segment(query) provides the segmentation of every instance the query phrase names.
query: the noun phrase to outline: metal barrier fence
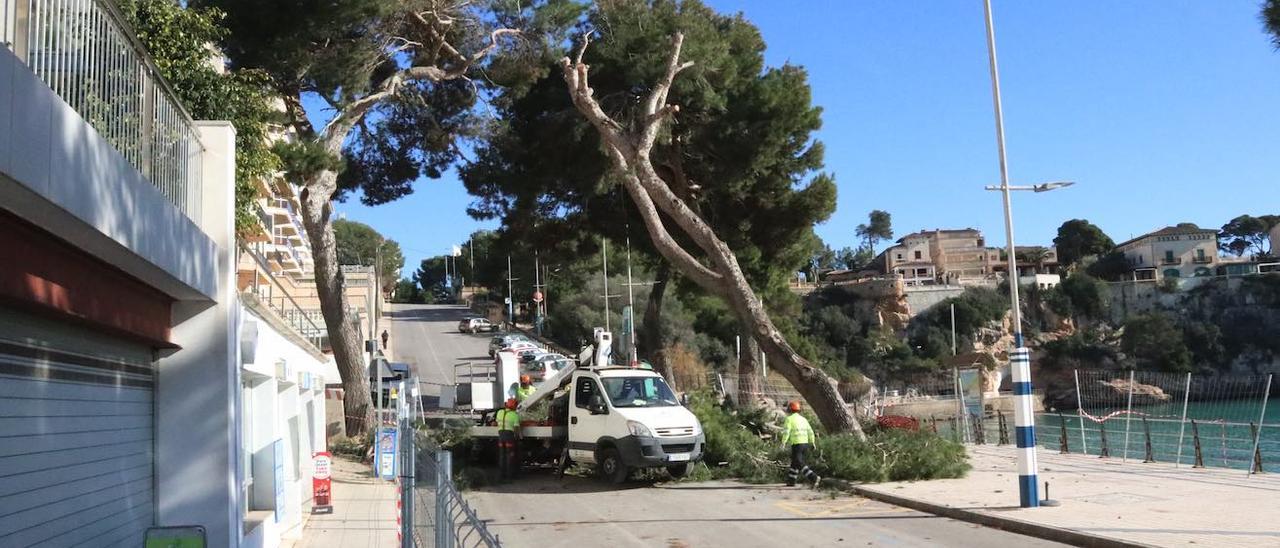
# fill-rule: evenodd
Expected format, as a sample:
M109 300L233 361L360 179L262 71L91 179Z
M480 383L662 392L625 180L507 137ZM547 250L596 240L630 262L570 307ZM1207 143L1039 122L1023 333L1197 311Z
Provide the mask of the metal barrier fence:
M1036 416L1036 442L1046 450L1147 462L1167 462L1180 466L1237 468L1251 473L1280 468L1280 399L1269 397L1274 385L1272 376L1205 376L1156 372L1075 370L1077 410L1040 412ZM965 400L967 392L958 372L915 380L901 381L883 389L877 415L907 415L921 419L921 427L962 443L1010 444L1014 419L1008 407L988 398L979 403ZM955 375L953 384L943 377Z
M1181 465L1239 468L1253 472L1262 470L1266 462L1280 462L1280 401L1270 398L1272 376L1228 376L1198 377L1194 375L1153 372L1076 371L1078 411L1073 413L1046 414L1038 417L1037 436L1043 446L1064 452L1092 454L1151 462L1171 462Z
M430 441L423 432L412 430L408 418L401 421L402 432L412 432L414 435L401 435L401 470L413 472L401 475L401 548L501 547L501 543L456 489L452 477L452 452L440 448Z
M0 41L88 123L171 202L190 217L197 217L200 209L202 145L191 118L112 2L105 0L0 0Z
M743 390L758 402L763 399L769 400L781 407L791 400L803 401L803 398L795 388L785 381L778 381L756 375L746 375L711 373L710 379L717 391L730 396L736 400Z

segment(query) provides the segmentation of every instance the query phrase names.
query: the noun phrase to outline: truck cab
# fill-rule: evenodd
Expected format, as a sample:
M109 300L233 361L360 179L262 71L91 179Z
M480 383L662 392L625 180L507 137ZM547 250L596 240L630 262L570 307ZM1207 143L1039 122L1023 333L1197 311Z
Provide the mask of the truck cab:
M615 483L624 482L632 470L643 468L667 468L673 476L680 477L689 473L694 462L701 458L704 448L705 438L697 418L681 404L663 378L654 371L630 367L611 366L575 371L569 387L568 418L569 422L567 446L570 458L578 462L595 464L601 476Z

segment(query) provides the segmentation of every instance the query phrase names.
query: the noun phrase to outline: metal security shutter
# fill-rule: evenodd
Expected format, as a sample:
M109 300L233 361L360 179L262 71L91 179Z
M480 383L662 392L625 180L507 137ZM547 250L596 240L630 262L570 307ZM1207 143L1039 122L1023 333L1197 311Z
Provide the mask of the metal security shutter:
M153 353L146 346L118 340L87 330L0 308L0 546L142 546L145 530L154 524L153 493Z

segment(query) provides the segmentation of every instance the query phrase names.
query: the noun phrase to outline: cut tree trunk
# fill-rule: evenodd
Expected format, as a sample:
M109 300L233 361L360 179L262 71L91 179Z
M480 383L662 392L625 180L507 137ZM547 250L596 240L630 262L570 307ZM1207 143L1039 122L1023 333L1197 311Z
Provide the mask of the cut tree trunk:
M670 364L665 351L661 320L661 315L665 294L671 275L671 267L665 263L661 263L657 269L654 283L651 287L643 317L643 323L641 331L641 339L642 345L656 371L668 379L672 378Z
M760 403L759 399L762 394L759 361L760 349L755 340L752 331L743 329L740 333L739 340L738 373L736 403L743 408L758 407ZM778 404L783 404L786 402L774 402Z
M326 191L336 184L336 174L325 172L317 176L317 181L307 184L302 193L302 217L312 248L316 288L331 347L344 390L345 423L347 436L360 439L367 434L373 422L374 410L372 406L368 376L359 332L347 313L349 307L336 250L336 242L330 221L332 211L331 190Z

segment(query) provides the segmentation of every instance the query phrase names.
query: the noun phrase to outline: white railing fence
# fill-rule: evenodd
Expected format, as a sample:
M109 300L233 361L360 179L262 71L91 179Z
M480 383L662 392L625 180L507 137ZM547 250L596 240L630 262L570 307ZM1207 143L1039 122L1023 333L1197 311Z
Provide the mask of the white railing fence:
M89 124L172 203L190 217L196 217L200 207L202 145L191 118L111 0L0 0L0 41Z

